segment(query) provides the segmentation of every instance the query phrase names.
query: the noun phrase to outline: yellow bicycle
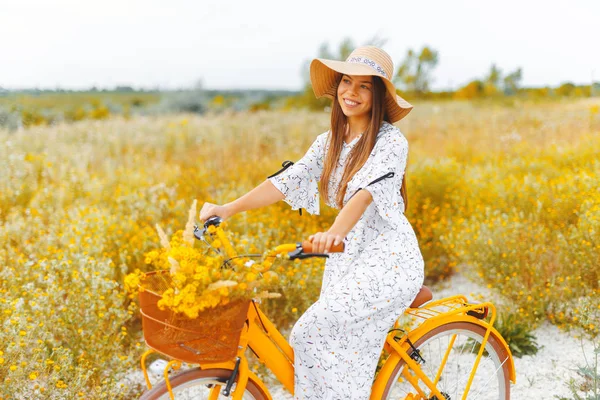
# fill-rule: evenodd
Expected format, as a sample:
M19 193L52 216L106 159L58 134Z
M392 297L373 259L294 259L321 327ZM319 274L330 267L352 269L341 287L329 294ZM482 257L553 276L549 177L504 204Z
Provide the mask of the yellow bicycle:
M506 342L493 326L496 316L495 306L490 302L470 303L465 296L459 295L432 301L432 292L424 286L411 305L388 332L384 347L388 355L374 379L370 399L438 400L479 399L508 400L510 396L510 383L516 380L513 358ZM262 311L257 300L236 303L220 309L219 315L208 313L206 320L214 324L210 334L206 335L206 328L200 336L192 326L174 325L171 314L155 307L160 294L147 289L139 294L146 342L150 349L142 356L141 363L148 389L140 399L219 399L231 397L235 400L246 399L260 400L273 398L264 382L248 368L246 352L249 348L290 393L294 394L294 353L286 339ZM164 380L152 386L146 368L146 357L153 352L159 352L172 358L164 370ZM275 253L288 253L290 259L328 256L311 252L309 241L301 243L280 245L273 249ZM205 222L203 230L196 229L196 237L201 240L209 225L219 226L220 218L214 217ZM183 362L200 366L171 374L168 371L180 370ZM147 276L157 277L156 271Z

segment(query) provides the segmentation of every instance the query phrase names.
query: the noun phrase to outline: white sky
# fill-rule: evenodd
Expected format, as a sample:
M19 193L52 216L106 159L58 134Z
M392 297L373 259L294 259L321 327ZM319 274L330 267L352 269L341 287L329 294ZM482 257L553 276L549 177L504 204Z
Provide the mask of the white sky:
M303 62L317 56L318 46L327 41L334 50L344 38L351 37L358 46L375 35L389 39L383 47L392 57L397 68L408 48L419 49L426 44L439 51L440 61L434 72L434 88L453 88L485 75L493 61L505 74L521 66L524 86L558 85L567 81L582 84L600 80L600 1L478 0L393 0L336 2L323 0L277 1L182 0L0 0L0 87L87 88L93 85L110 88L118 85L170 88L191 86L201 78L206 88L225 88L301 89Z

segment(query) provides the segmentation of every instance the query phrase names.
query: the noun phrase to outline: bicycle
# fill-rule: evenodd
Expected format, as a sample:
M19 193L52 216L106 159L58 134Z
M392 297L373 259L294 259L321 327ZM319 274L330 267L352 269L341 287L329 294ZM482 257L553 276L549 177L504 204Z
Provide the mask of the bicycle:
M388 332L384 347L389 355L375 376L370 399L439 400L474 399L510 400L510 382L516 382L514 362L507 343L493 326L496 316L496 308L489 302L470 304L465 296L459 295L433 301L431 291L424 285L414 301ZM258 400L273 399L265 383L248 368L246 352L249 348L290 393L294 393L294 357L293 350L283 335L261 310L257 300L253 299L242 306L240 335L235 338L233 352L226 359L199 363L199 367L189 369L169 377L169 370L179 370L184 362L194 361L193 353L202 353L190 343L178 343L178 348L165 354L172 358L165 367L163 381L152 387L146 367L147 356L157 351L146 337L146 343L151 348L142 355L141 365L148 389L140 399L216 399L232 396L233 400L248 399ZM311 253L311 242L278 245L272 252L280 254L287 253L292 260L314 257L328 257L327 254ZM204 223L204 229L195 229L196 238L204 241L204 235L210 225L218 226L221 221L220 217L212 217ZM401 318L411 320L409 328ZM166 320L162 325L169 326Z

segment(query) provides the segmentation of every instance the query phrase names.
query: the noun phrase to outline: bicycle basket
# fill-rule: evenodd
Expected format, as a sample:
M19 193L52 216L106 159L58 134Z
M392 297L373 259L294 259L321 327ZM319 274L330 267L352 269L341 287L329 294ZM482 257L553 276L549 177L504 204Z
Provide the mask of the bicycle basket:
M144 338L148 346L157 351L170 357L189 363L200 364L210 362L224 362L234 359L237 353L240 338L246 318L250 300L242 300L202 311L197 318L191 319L182 314L176 313L168 308L161 310L157 304L165 290L171 287L171 278L168 271L155 271L146 274L141 281L139 296L143 327Z

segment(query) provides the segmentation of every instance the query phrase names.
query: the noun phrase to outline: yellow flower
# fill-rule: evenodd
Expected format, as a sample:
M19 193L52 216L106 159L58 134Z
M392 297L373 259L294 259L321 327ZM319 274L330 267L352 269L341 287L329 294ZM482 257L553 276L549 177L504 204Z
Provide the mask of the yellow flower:
M258 275L252 272L248 272L246 275L246 281L249 282L254 282L256 280L257 276Z
M272 271L265 271L267 272L263 273L263 277L267 283L279 281L279 276L276 272Z

